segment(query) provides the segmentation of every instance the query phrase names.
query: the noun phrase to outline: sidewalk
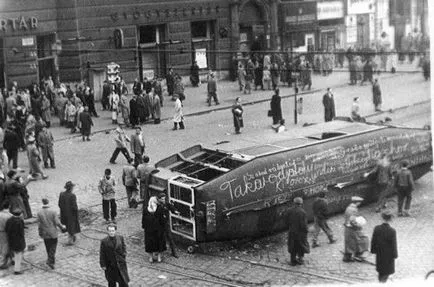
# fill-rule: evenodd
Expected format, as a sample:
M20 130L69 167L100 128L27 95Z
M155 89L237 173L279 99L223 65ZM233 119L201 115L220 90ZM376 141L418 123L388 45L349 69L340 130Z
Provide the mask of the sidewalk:
M218 94L220 105L215 107L214 102L210 108L206 102L207 96L206 87L206 83L201 84L198 88L191 87L189 83L185 83L185 89L186 99L184 102L184 117L193 116L220 110L229 109L237 96L241 97L243 105L254 104L271 100L273 93L271 90L265 91L260 90L256 91L252 90L252 94L244 94L239 91L237 80L234 82L226 80L218 81ZM312 90L299 91L299 95L313 94L329 87L336 88L349 86L349 72L344 68L335 68L334 72L329 76L325 76L314 74L312 76ZM93 118L94 126L91 133L105 132L117 127L111 123L111 113L107 111L101 111L101 104L97 103L97 111L100 117L98 118ZM53 135L56 140L63 140L78 136L78 133L71 134L68 129L59 126L58 117L52 117L55 119L51 129ZM405 64L399 66L397 74L383 73L374 76L382 79L400 76L404 73L422 72L414 65ZM174 103L171 98L166 96L161 111L163 121L171 120L174 109ZM282 98L294 97L294 88L281 83L280 87L280 94ZM118 118L122 124L122 117L119 115ZM149 124L154 124L150 121Z

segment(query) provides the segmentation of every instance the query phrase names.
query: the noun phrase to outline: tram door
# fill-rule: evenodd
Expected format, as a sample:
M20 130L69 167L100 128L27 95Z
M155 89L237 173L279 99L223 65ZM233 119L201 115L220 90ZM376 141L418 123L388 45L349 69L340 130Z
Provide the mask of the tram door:
M172 232L185 238L196 241L196 227L194 207L195 207L195 200L194 187L202 183L202 181L184 176L179 176L168 180L168 194L169 202L173 204L175 208L180 214L177 214L170 212L170 227Z

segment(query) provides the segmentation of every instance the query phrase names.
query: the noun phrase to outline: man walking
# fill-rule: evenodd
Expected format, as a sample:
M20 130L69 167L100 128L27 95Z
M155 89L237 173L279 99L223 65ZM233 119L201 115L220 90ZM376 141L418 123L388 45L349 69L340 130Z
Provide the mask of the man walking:
M288 251L291 255L291 264L292 266L304 264L304 253L310 253L309 242L308 244L307 238L308 230L306 213L302 207L303 203L303 199L299 197L295 197L294 202L295 206L289 210L286 218L289 226L288 239Z
M243 121L243 108L241 104L241 98L239 97L237 97L235 101L235 103L232 107L233 120L236 134L240 134L241 132L240 130L243 126L244 128Z
M397 247L397 241L396 230L389 225L391 221L393 216L390 211L384 211L382 214L383 224L377 225L374 229L372 237L371 248L371 253L376 254L376 270L378 273L378 278L379 282L383 283L387 282L389 276L395 273L395 260L398 256Z
M382 98L381 89L377 79L375 79L375 80L372 87L373 97L373 102L375 107L375 111L381 111Z
M58 205L60 209L60 219L62 224L66 226L66 229L68 233L68 241L67 245L73 245L76 240L76 234L81 231L78 216L78 209L76 196L73 192L75 184L68 180L65 185L65 191L60 193Z
M150 197L149 191L148 190L150 182L150 176L154 169L149 163L150 160L148 156L144 156L143 159L142 163L137 167L137 177L140 181L140 197L143 202L144 205L146 206Z
M331 88L327 88L327 92L328 93L324 94L323 99L324 112L325 122L327 122L332 121L335 117L336 116L335 111L335 106L334 97L332 93Z
M44 241L48 258L47 259L46 264L52 269L54 269L55 261L55 255L57 247L58 240L57 227L62 230L66 230L66 226L62 225L55 211L51 209L49 205L49 201L46 197L41 200L43 205L41 210L37 214L38 221L39 223L38 227L39 235Z
M207 85L208 96L207 101L209 106L211 106L211 101L214 100L216 105L219 105L219 103L217 95L217 82L215 78L214 72L211 71L209 77Z
M9 212L9 202L10 201L6 200L4 202L0 202L0 257L0 269L7 269L10 257L10 253L9 248L8 239L6 231L6 224L8 220L13 216Z
M54 145L54 139L52 134L50 130L45 126L44 126L42 130L38 135L38 139L37 141L41 150L44 163L44 167L47 168L49 167L48 162L49 159L50 161L51 168L55 168L54 151L53 147Z
M135 167L132 163L123 167L122 180L124 185L126 189L128 206L131 208L136 208L137 206L137 172Z
M116 287L116 283L118 283L120 287L127 287L130 280L128 274L127 266L126 261L126 247L124 239L122 236L116 235L117 227L116 225L107 225L108 236L101 240L100 249L100 267L104 270L106 279L109 287Z
M24 221L22 217L22 209L17 208L12 211L12 217L7 220L5 228L6 234L7 234L9 247L11 254L13 254L14 266L14 274L17 275L24 274L21 270L21 265L24 251L26 247L24 227Z
M102 196L102 200L103 216L107 223L109 223L109 211L110 213L110 217L112 222L114 222L117 215L117 207L115 197L115 187L116 183L115 179L111 175L111 169L106 169L104 176L99 182L98 188L100 193Z
M312 248L319 247L318 240L318 236L321 230L322 229L326 234L331 244L337 242L334 238L333 233L329 226L327 221L328 217L328 204L325 198L325 193L320 191L317 198L313 204L314 224L314 228Z
M120 124L117 129L115 131L115 137L114 139L116 143L116 149L115 149L109 162L113 164L117 163L115 161L120 152L124 155L128 162L129 163L133 162L128 151L126 147L126 142L129 142L130 140L125 134L124 130L122 128Z
M94 125L92 120L91 115L89 112L89 108L86 106L85 105L84 110L79 116L79 120L81 127L82 140L85 141L85 140L90 141L91 127Z
M134 163L137 167L142 161L142 157L145 150L145 144L142 133L141 127L136 127L136 132L131 137L130 143L131 149L131 151L134 155Z
M414 189L414 180L411 172L408 168L408 162L404 160L401 164L401 169L399 170L395 180L395 186L398 192L398 216L406 216L406 217L410 216L409 211L412 198L412 192ZM404 213L402 209L405 200Z

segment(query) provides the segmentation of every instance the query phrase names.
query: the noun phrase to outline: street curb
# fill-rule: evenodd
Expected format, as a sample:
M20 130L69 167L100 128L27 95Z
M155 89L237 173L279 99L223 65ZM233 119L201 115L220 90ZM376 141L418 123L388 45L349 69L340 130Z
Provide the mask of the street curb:
M184 115L184 117L190 117L197 116L229 109L232 108L232 105L226 106L217 107L207 110L189 113ZM255 104L272 101L270 98L255 100L243 103L243 106L253 105ZM81 134L74 134L74 135L63 137L54 141L55 142L59 142L76 138L81 137ZM298 93L297 96L308 95L316 93L324 89L315 89L313 90L303 91ZM111 127L113 128L108 128L96 131L91 133L91 135L102 133L108 133L116 129L116 127ZM341 88L350 85L347 83L336 85L337 86L331 86L331 88ZM285 95L281 96L282 99L290 98L295 97L296 93L291 93L293 94ZM398 74L394 74L381 78L386 79L397 77L401 75ZM172 117L168 117L161 119L161 123L172 119ZM405 106L404 108L409 107ZM377 115L379 114L374 114Z

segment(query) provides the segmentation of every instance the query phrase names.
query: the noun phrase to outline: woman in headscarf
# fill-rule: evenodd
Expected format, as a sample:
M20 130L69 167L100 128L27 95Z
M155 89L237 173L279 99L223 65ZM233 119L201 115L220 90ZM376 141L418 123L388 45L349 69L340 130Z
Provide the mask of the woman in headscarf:
M161 193L156 196L151 197L148 203L148 206L143 206L142 226L144 230L145 234L145 251L150 254L149 262L154 262L156 256L158 262L162 261L161 257L161 253L167 249L166 245L165 236L165 223L164 210L165 194Z

